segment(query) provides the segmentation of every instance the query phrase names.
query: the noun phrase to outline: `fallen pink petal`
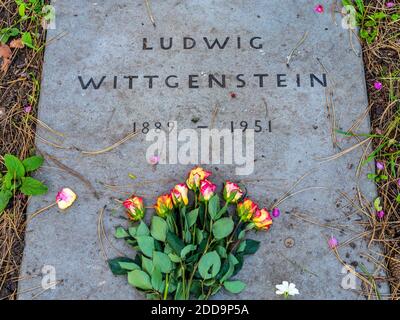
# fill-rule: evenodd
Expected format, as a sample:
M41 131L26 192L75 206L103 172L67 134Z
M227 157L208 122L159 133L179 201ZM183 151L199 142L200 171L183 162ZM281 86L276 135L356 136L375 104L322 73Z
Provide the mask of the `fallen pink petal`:
M281 213L279 208L274 208L272 212L272 216L275 218L279 217Z
M70 207L74 203L77 198L77 195L69 188L63 188L57 193L56 198L56 202L58 206L61 210L64 210Z
M391 8L395 6L395 3L393 2L387 2L386 5L386 7Z
M314 9L315 12L320 14L324 12L324 8L323 5L319 4L315 6Z

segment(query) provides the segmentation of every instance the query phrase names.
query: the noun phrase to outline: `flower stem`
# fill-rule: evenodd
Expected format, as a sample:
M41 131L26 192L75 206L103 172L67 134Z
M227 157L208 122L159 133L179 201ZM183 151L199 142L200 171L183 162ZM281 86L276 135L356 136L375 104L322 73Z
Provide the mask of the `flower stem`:
M168 291L169 287L169 275L167 272L166 277L166 281L164 293L163 300L167 300Z
M208 209L208 203L209 202L205 201L205 208L204 212L203 227L203 231L205 230L206 226L207 219Z
M226 245L226 249L228 249L229 245L233 242L233 239L239 227L240 227L242 223L241 219L235 227ZM232 248L231 252L233 250Z
M172 228L174 228L176 234L179 236L179 233L177 225L175 219L172 214L170 215L168 215L167 218L169 222L172 226Z
M188 283L187 292L187 297L189 297L190 293L190 291L193 279L198 267L199 263L199 262L201 259L207 252L209 248L214 240L210 242L210 236L209 238L203 253L201 257L197 263L195 265L193 269L193 271L190 276Z
M182 278L182 290L185 294L186 290L185 291L186 284L185 269L182 263L181 262ZM189 298L187 295L187 299ZM190 294L190 293L191 292L187 293Z
M198 191L194 190L194 195L195 207L194 205L195 209L198 207L198 197L197 192Z
M184 242L184 228L185 230L183 220L182 210L182 207L180 208L179 209L179 216L180 220L181 232L181 237Z

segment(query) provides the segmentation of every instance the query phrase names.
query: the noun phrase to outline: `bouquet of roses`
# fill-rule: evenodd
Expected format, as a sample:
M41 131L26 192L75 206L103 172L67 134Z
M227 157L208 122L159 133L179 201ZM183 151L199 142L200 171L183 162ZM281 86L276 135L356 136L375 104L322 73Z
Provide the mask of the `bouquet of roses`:
M178 184L167 194L160 196L154 206L156 214L152 216L149 227L144 221L145 209L142 198L133 195L122 203L132 224L128 229L117 227L115 237L123 239L137 250L136 258L120 257L108 261L114 275L127 275L128 283L140 290L145 292L148 299L167 299L184 300L192 298L206 299L215 294L222 288L232 293L239 293L246 287L244 282L231 279L241 270L245 255L253 254L258 250L260 242L246 238L246 233L252 230L268 230L272 224L272 217L266 209L261 209L250 199L243 199L244 193L238 185L229 181L225 182L222 195L223 201L216 192L216 185L207 179L212 174L198 167L190 171L186 184ZM230 214L231 207L235 207L236 214Z

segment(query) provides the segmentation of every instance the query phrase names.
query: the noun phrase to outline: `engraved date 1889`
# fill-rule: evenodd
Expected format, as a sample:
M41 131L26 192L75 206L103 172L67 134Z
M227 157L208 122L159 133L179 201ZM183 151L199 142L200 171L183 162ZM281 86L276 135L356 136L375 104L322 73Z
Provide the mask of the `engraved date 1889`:
M238 120L234 121L229 121L229 128L231 132L238 129L242 130L244 132L249 129L253 129L255 133L272 132L272 120ZM146 135L151 129L171 131L174 127L174 122L170 122L150 121L146 121L142 122L133 122L133 132L140 132ZM207 125L197 125L196 128L199 129L205 129L210 127Z

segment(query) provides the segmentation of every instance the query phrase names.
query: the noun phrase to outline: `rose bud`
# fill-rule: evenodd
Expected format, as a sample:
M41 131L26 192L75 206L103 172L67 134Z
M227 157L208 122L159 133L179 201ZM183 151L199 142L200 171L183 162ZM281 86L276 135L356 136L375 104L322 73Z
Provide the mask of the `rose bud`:
M272 223L272 218L270 214L267 210L267 209L256 210L255 214L253 214L252 221L257 229L260 230L268 230L271 226L273 222Z
M58 206L61 210L64 210L70 207L75 201L77 197L77 196L71 189L67 188L63 188L57 193L56 198L56 202Z
M258 207L253 201L249 199L245 199L245 200L237 205L237 213L242 222L249 222L252 217L254 213L255 214L258 209Z
M239 186L236 184L229 181L226 181L224 188L223 193L224 200L228 203L237 203L243 195L243 193Z
M188 205L188 188L184 183L176 185L171 191L171 194L174 205L177 206L182 205L180 204Z
M203 201L209 201L210 199L214 194L216 189L216 185L207 180L202 180L200 186L200 200Z
M211 174L210 172L206 171L202 168L200 167L196 167L189 172L188 178L186 182L186 183L190 190L195 190L199 189L201 181L207 179Z
M136 196L132 196L124 201L123 205L127 210L126 212L129 219L133 221L137 221L142 220L145 214L145 210L142 198Z
M154 207L156 211L157 215L158 215L163 218L164 218L172 213L174 208L171 194L166 194L159 197L158 197L156 205Z

